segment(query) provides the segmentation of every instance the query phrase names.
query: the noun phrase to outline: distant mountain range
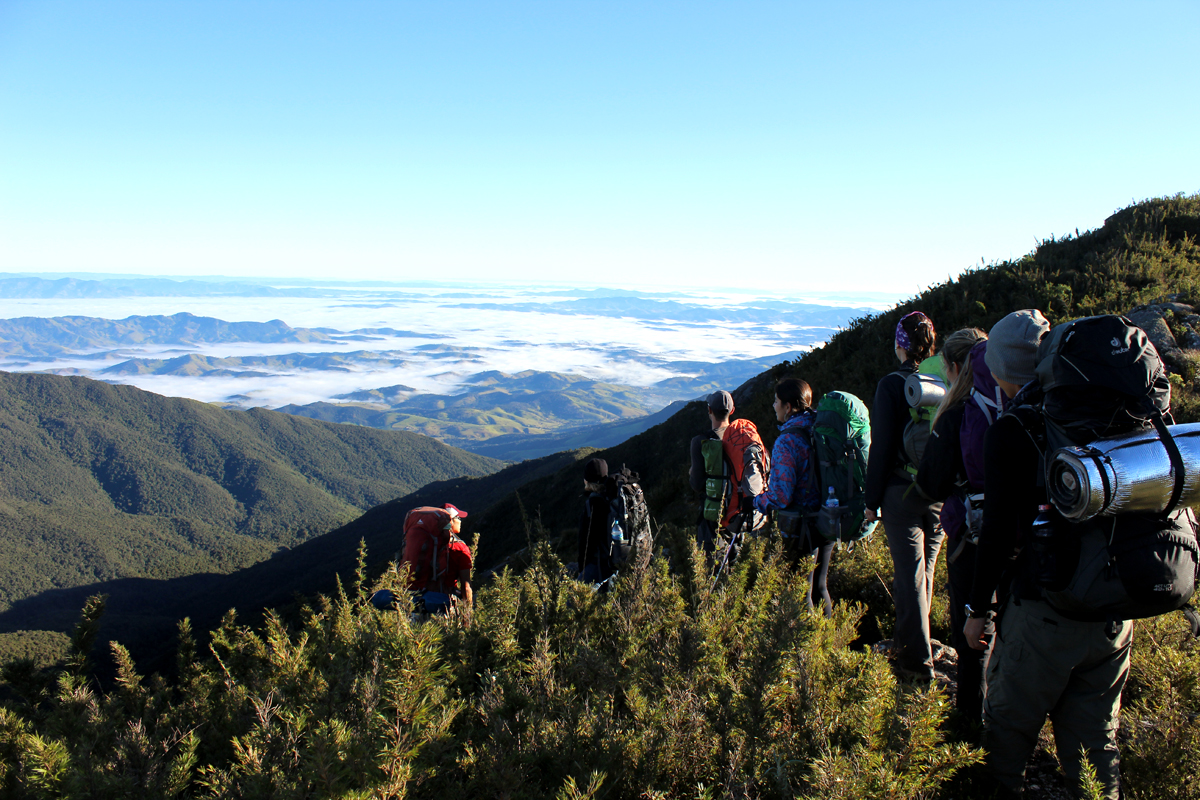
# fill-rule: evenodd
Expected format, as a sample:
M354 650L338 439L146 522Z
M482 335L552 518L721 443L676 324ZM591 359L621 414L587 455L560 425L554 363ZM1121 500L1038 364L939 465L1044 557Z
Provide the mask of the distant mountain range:
M82 279L70 277L51 279L27 276L0 277L0 298L89 298L146 297L208 297L219 296L256 297L328 297L329 291L310 287L279 288L250 282L217 282L193 280L176 280L153 278L126 278Z
M28 628L38 597L54 608L54 593L120 579L165 580L185 575L235 570L265 558L281 546L294 546L346 523L366 510L437 480L496 471L504 462L454 449L421 435L331 424L260 409L237 411L81 378L0 372L0 591L1 633ZM61 617L41 615L39 626L69 631L75 610Z
M516 303L461 303L457 307L463 309L484 309L574 315L582 314L605 317L626 317L656 321L689 322L705 324L722 323L748 323L762 325L785 323L817 328L840 328L857 318L875 313L873 308L851 308L785 301L753 299L742 305L714 306L637 296L621 296L607 293L602 296L588 297L569 301Z
M331 329L293 328L281 320L265 322L232 322L185 313L171 315L133 316L118 320L79 316L0 319L0 354L36 357L56 356L124 347L154 345L194 346L215 343L248 342L262 343L361 342L377 341L384 337L446 338L439 334L421 334L389 328L371 328L343 332Z

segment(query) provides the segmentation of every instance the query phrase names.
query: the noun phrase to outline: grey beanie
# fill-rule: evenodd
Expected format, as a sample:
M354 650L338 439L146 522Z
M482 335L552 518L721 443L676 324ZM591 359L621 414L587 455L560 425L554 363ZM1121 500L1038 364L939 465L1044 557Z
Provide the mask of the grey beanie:
M1040 311L1036 309L1026 309L1010 313L994 325L989 333L985 359L988 369L999 379L1022 387L1035 378L1036 357L1039 344L1051 327Z

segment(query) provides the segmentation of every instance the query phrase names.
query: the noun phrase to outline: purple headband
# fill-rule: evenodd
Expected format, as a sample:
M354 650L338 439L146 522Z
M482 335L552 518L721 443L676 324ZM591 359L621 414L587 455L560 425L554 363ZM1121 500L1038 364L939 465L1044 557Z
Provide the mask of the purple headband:
M913 316L927 317L923 313L917 310L903 316L897 324L895 334L895 340L896 346L900 347L907 351L911 349L911 341L907 332L902 325L903 320Z

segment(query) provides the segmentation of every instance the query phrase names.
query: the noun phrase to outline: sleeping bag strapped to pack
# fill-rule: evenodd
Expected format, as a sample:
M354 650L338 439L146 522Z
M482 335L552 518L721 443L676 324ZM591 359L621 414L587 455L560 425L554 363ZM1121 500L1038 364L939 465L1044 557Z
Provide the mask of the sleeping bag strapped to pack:
M703 518L728 529L739 514L741 499L746 496L755 496L765 490L770 467L769 457L754 424L747 419L738 419L729 423L721 437L713 430L701 444L706 476L706 490L703 511ZM754 529L760 527L766 519L755 511L747 527Z
M1194 593L1200 556L1193 512L1184 506L1182 489L1188 471L1170 431L1170 385L1159 355L1144 332L1124 317L1108 315L1078 319L1055 327L1040 344L1036 371L1039 384L1020 394L1008 412L1019 419L1042 455L1040 482L1054 506L1038 516L1037 535L1023 554L1022 579L1039 587L1042 597L1067 618L1086 621L1123 620L1153 617L1182 607ZM1063 452L1081 463L1095 454L1111 463L1123 455L1103 445L1112 438L1141 432L1140 454L1130 453L1142 466L1151 460L1170 463L1159 475L1144 469L1123 470L1115 464L1112 474L1129 485L1095 487L1127 498L1139 495L1139 481L1158 481L1167 500L1157 511L1138 511L1114 502L1089 519L1079 508L1080 476L1067 470ZM1109 482L1103 471L1099 481Z
M822 506L816 514L814 529L824 540L851 543L865 535L865 490L867 459L870 447L870 420L865 404L856 396L847 392L833 391L823 396L816 407L816 417L812 428L810 445L815 455L820 497L825 500L831 487L838 501L837 507Z

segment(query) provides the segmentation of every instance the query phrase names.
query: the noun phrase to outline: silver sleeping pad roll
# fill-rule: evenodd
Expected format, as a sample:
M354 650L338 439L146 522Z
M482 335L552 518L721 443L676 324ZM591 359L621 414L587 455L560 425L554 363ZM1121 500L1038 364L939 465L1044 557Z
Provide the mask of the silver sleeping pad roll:
M908 376L905 381L905 397L912 408L935 406L939 404L946 393L947 389L941 378L933 374L913 373Z
M1052 453L1047 464L1047 479L1051 500L1065 517L1078 521L1101 515L1109 516L1128 511L1160 512L1166 509L1175 486L1175 480L1168 451L1153 429L1123 436L1099 439L1087 446L1061 448ZM1177 508L1200 506L1200 423L1168 426L1182 457L1185 477Z

